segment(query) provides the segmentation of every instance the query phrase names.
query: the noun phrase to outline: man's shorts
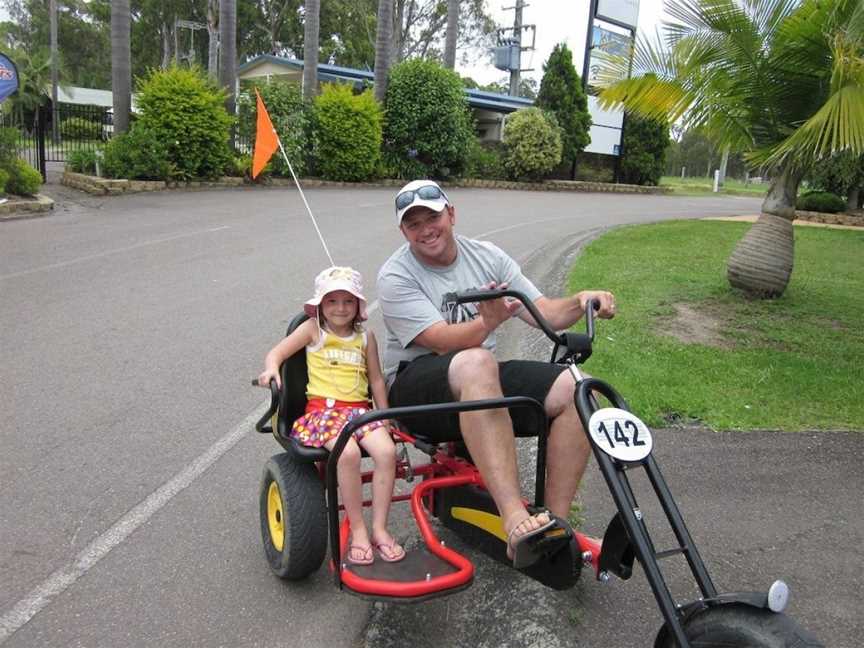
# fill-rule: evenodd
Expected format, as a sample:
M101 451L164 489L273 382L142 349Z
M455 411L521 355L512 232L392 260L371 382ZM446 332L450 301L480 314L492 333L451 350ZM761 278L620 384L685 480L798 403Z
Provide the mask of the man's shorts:
M449 387L448 373L451 360L458 350L441 355L430 354L419 357L401 367L389 392L389 406L394 407L450 402L455 400ZM499 373L504 396L525 396L533 398L543 404L554 382L566 366L534 361L512 360L499 363ZM404 422L410 433L437 442L449 441L461 438L457 413L451 414L428 415L406 418ZM539 433L539 423L536 411L523 406L509 410L516 436L524 437L535 436Z

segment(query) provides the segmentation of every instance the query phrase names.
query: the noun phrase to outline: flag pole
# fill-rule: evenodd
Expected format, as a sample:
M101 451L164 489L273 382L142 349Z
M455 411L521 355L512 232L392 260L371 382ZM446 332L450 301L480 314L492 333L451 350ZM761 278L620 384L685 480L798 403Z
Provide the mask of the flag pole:
M287 164L308 213L318 235L325 252L332 266L336 265L331 255L315 218L310 208L300 184L286 153L280 139L277 133L277 140L279 148Z

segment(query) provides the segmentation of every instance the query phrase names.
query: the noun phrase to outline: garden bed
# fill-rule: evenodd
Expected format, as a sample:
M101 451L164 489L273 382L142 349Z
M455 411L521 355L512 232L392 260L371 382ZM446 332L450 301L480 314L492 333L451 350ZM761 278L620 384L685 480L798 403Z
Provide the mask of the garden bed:
M34 217L46 212L53 210L54 202L51 198L37 193L37 195L28 197L18 196L7 196L8 200L0 205L0 220L8 220Z
M243 177L224 177L217 180L181 182L149 181L101 178L65 170L61 181L64 185L96 195L120 195L131 193L183 188L234 187L248 184ZM645 186L577 181L551 180L536 183L475 179L461 179L441 183L450 187L507 189L514 190L595 192L618 193L668 194L670 190L666 187ZM404 184L405 180L387 179L364 183L340 182L309 178L301 180L302 187L379 186L397 187ZM259 186L293 186L293 180L289 178L270 178Z
M796 219L817 223L864 227L864 213L860 212L854 213L826 213L800 210L796 210Z

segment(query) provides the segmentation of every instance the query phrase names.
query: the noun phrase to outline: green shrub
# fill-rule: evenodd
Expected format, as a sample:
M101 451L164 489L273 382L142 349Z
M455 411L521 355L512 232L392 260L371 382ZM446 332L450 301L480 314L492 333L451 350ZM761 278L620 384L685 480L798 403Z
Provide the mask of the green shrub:
M324 178L339 181L361 181L372 177L377 170L382 140L382 111L370 90L356 96L348 85L327 84L314 101L314 156L316 168Z
M66 161L66 168L74 172L89 174L94 174L96 170L96 151L87 149L76 149L69 154Z
M797 209L809 211L828 213L835 213L843 211L846 207L846 202L840 197L833 193L820 191L814 191L798 197L796 204Z
M11 127L0 127L0 166L5 166L18 158L19 142L19 132L17 128Z
M461 80L455 72L444 68L436 62L419 59L412 59L398 64L391 69L385 101L386 113L384 132L384 152L386 165L393 168L401 178L436 177L443 178L461 175L464 169L471 141L474 137L472 124Z
M513 179L535 181L540 179L560 163L562 155L562 143L560 130L553 116L537 108L526 108L517 111L509 116L505 124L503 143L505 151L503 163L509 177Z
M237 177L250 178L251 176L252 156L247 154L234 155L226 166L224 173L226 176Z
M256 86L260 93L275 129L296 174L303 175L309 168L307 157L310 147L306 145L309 140L308 131L311 120L310 109L303 101L299 82L274 80ZM257 123L256 100L254 89L250 89L240 95L238 100L239 114L239 132L241 140L254 143ZM277 151L266 168L274 175L290 177L288 166L282 157L281 152Z
M6 186L9 179L9 173L4 170L0 167L0 195L4 194L6 190Z
M474 138L469 147L464 174L465 178L500 180L506 178L506 172L503 164L502 149L498 142L482 142Z
M102 135L102 128L101 124L82 117L69 117L61 122L60 127L60 133L62 137L72 139L100 139Z
M157 134L143 126L138 122L127 133L116 135L105 145L102 165L104 174L110 178L117 178L151 180L164 180L174 177L174 168L169 159L169 148Z
M137 103L140 114L135 126L143 128L167 146L167 160L173 167L172 175L179 178L210 178L220 176L231 156L228 140L233 119L224 108L225 94L197 68L181 68L173 67L165 70L153 70L140 82ZM149 174L158 177L155 169L151 169Z
M639 117L631 113L627 115L623 141L623 156L621 160L621 179L623 183L642 185L658 185L665 168L665 157L670 141L668 124L662 121Z
M6 182L6 192L18 195L33 195L37 193L42 183L42 178L40 173L23 160L17 158L3 167L10 176Z

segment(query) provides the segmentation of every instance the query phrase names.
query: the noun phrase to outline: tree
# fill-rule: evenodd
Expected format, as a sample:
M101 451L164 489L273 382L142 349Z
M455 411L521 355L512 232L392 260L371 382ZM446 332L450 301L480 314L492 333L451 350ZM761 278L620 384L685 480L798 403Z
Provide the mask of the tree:
M550 111L555 115L562 132L562 160L571 164L571 179L575 179L576 161L579 154L590 142L589 131L592 123L587 104L587 96L583 90L581 81L572 62L572 54L565 43L556 45L543 67L544 72L537 97L536 106Z
M443 59L445 67L449 69L455 69L456 50L458 30L459 10L459 0L447 0L447 9L446 38Z
M220 71L219 77L220 85L226 89L226 109L230 115L235 115L237 53L236 46L237 40L236 17L237 19L236 0L219 0L219 25L221 54L219 67Z
M219 5L218 0L207 0L207 20L208 42L208 61L207 68L209 76L214 79L218 79L218 65L219 37L218 19L219 15Z
M859 188L864 181L864 156L853 154L847 150L835 154L816 165L809 176L810 184L814 189L833 193L842 197L846 197L846 209L853 210L857 208Z
M318 61L319 39L319 18L320 0L306 0L304 7L304 49L303 94L305 100L310 101L318 94Z
M375 53L375 84L374 93L377 100L383 104L386 96L388 75L389 74L392 33L392 20L393 0L378 0L378 6Z
M440 0L395 0L395 10L391 60L393 64L415 57L443 60L443 35L446 39L447 3ZM460 19L456 47L462 48L466 55L471 51L485 53L491 42L491 37L496 27L494 20L486 12L484 0L460 0Z
M628 115L624 131L623 144L623 156L621 160L622 179L624 183L642 185L649 185L658 186L665 167L665 154L670 142L668 124L662 121L643 118L636 115Z
M113 114L114 134L122 134L128 130L131 107L131 55L130 32L131 17L129 0L113 0L111 6L111 55Z
M792 274L794 253L792 225L798 186L806 170L817 160L845 148L856 154L864 153L864 4L859 0L755 0L742 4L734 0L671 0L666 9L675 21L665 25L666 45L639 40L634 59L636 75L626 79L627 60L610 57L600 74L607 86L599 98L605 108L622 105L645 116L683 122L686 128L702 127L717 144L746 152L748 161L772 177L759 219L734 249L727 265L727 278L732 286L756 297L778 297L784 293Z

